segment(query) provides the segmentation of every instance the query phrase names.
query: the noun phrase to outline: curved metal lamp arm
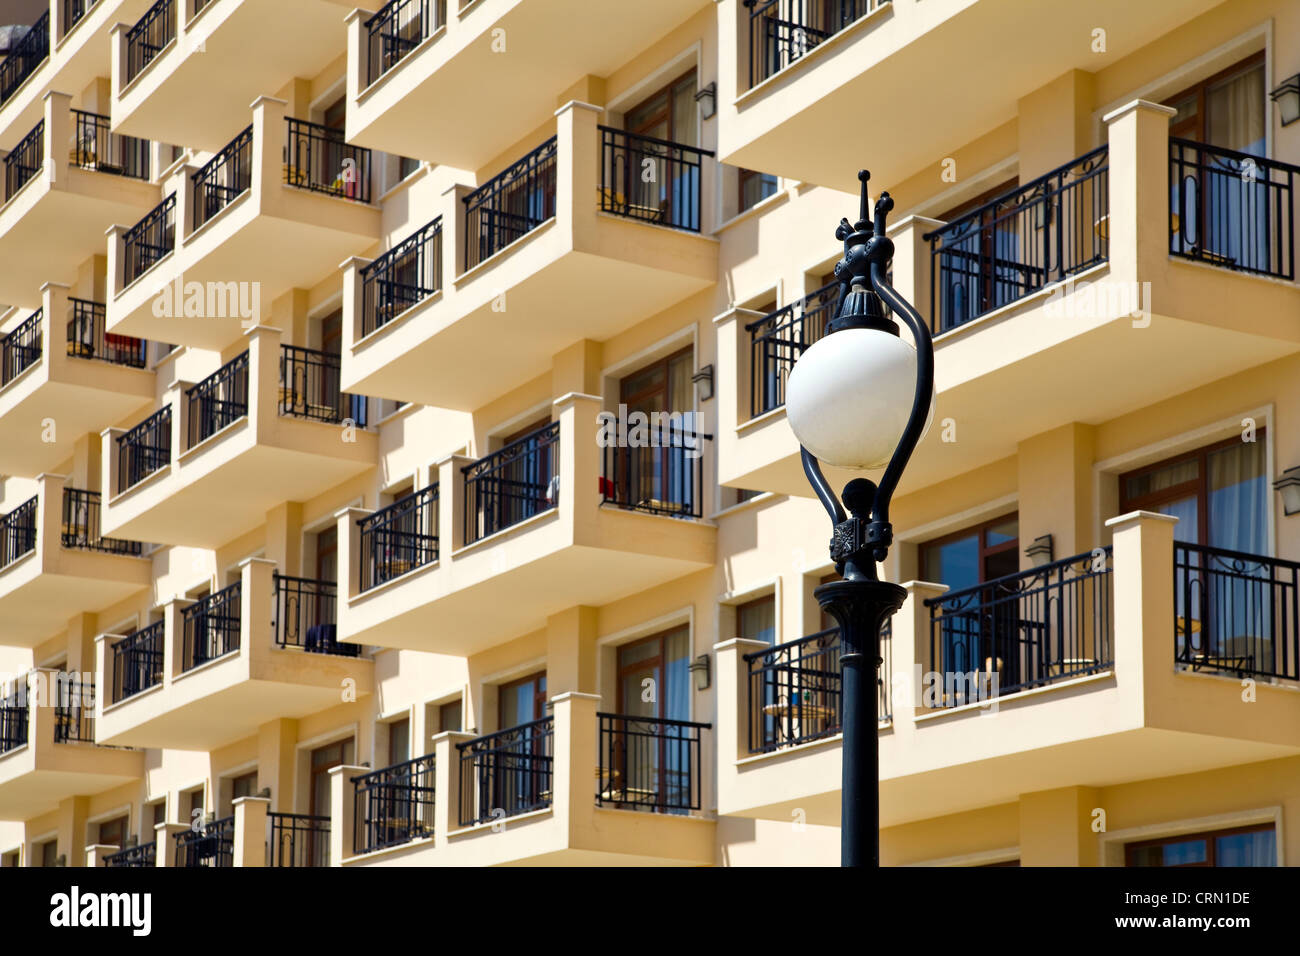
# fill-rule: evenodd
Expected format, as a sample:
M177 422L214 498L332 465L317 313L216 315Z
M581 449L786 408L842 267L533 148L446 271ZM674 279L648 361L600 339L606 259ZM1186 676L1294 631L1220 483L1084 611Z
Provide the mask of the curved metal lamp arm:
M889 523L889 508L893 494L910 459L923 433L930 410L934 384L934 357L931 333L928 326L918 312L887 281L883 262L876 260L871 263L871 280L876 293L911 330L916 345L917 357L917 378L913 404L906 428L879 484L872 512L872 520Z
M801 458L804 472L810 484L828 513L834 526L844 522L847 517L843 507L829 484L822 471L818 459L805 448L801 446Z

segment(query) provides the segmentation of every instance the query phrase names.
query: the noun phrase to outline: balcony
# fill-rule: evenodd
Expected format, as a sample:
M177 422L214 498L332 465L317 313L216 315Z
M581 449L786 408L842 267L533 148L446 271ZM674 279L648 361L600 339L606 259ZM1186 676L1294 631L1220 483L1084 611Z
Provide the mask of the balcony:
M333 0L159 0L130 19L121 16L111 38L112 114L120 131L213 152L222 146L221 131L241 127L240 107L267 90L278 90L293 77L316 77L338 57L345 41L343 20L351 5Z
M85 261L103 250L105 222L134 221L157 201L157 187L150 185L149 143L109 132L109 118L71 108L71 98L65 94L52 92L45 96L39 122L13 135L5 164L4 204L0 208L0 257L7 265L0 279L0 301L27 308L40 306L40 289L31 277L40 276L64 283L72 281Z
M41 288L41 307L12 326L13 320L25 313L17 309L0 321L0 327L11 326L0 342L0 473L30 476L50 471L73 457L75 440L88 433L97 433L106 423L119 421L145 409L155 399L154 373L145 369L145 342L106 333L103 304L68 296L68 288L48 283ZM32 435L42 435L42 441L30 441ZM58 427L45 427L51 419Z
M37 491L34 497L12 509L0 522L0 618L6 622L6 644L33 648L66 627L68 620L80 614L98 613L151 586L151 563L142 557L139 542L102 536L100 493L71 487L64 476L44 474L36 479Z
M29 129L41 119L43 97L51 90L82 91L108 72L108 60L105 54L111 26L120 19L134 20L147 8L151 0L57 0L36 22L14 52L0 66L0 134L7 136Z
M96 746L93 720L95 685L83 685L77 675L42 669L21 677L0 702L0 807L8 818L27 819L55 809L61 801L76 796L91 796L141 779L145 771L142 752Z
M378 436L365 429L365 400L339 393L336 357L280 344L280 330L258 326L246 333L247 348L201 382L174 381L166 391L161 409L129 429L109 429L102 434L102 487L110 489L104 512L105 530L112 535L172 544L214 548L263 524L267 511L283 501L305 501L375 466Z
M590 6L577 0L560 0L542 5L512 0L491 0L471 5L454 0L392 0L373 13L357 10L348 17L348 138L397 155L434 156L457 168L476 169L505 152L517 139L515 131L539 127L555 110L555 96L585 75L608 76L676 27L709 9L706 0L662 0L654 4L631 4L616 17L593 17ZM502 72L498 55L506 49L514 65ZM484 114L494 116L492 124L480 121Z
M859 189L853 174L870 154L874 181L894 185L949 153L954 143L972 142L1015 116L1020 98L1073 70L1096 71L1096 52L1071 37L1090 37L1097 25L1105 23L1108 56L1119 60L1149 45L1215 6L1215 0L1164 0L1138 5L1112 0L1087 5L1065 4L1053 14L1051 31L1042 30L1042 12L1033 0L953 3L941 9L885 0L721 0L717 7L720 39L718 82L719 157L725 163L854 193ZM882 89L903 90L872 114L880 123L860 124L813 150L806 147ZM915 77L931 75L939 62L948 76L983 76L992 49L1016 50L1016 68L973 84L917 83ZM896 145L883 156L874 135L879 128L895 131ZM941 115L951 119L938 125L930 118Z
M209 750L256 733L259 726L271 720L299 718L339 704L339 688L351 680L359 698L373 691L373 662L348 651L340 654L327 637L330 593L324 581L305 588L298 579L279 578L271 562L252 558L241 563L239 580L197 601L177 599L165 604L161 620L131 635L102 635L96 639L99 684L112 690L97 703L98 735L100 742L135 746Z
M1292 714L1300 714L1300 637L1294 612L1300 563L1259 555L1243 555L1174 543L1171 517L1138 511L1106 522L1115 534L1112 545L957 592L921 582L908 583L909 598L892 620L882 691L888 690L890 721L881 725L881 822L887 826L1014 801L1020 793L1076 785L1082 779L1119 783L1295 754L1300 746ZM841 745L837 730L838 682L823 650L809 639L800 653L738 640L719 644L719 813L788 821L794 808L803 808L810 823L838 825ZM1242 675L1256 680L1256 703L1242 712ZM768 678L772 663L781 665L780 677Z
M352 509L340 513L340 632L343 641L467 655L544 626L547 616L577 605L601 606L712 565L716 529L700 519L703 503L702 462L708 436L665 431L655 447L605 449L604 459L588 433L601 404L595 397L576 395L557 401L558 421L479 460L455 456L438 463L437 484L375 513Z
M442 196L433 221L375 261L356 259L346 265L343 327L344 387L367 394L464 410L479 408L517 385L549 371L552 356L580 338L603 340L709 287L716 281L718 243L700 234L705 155L701 151L598 126L596 108L573 102L557 113L557 134L478 187L456 186ZM498 330L492 363L466 363L463 357L479 347L484 322ZM654 167L655 181L647 185L629 171ZM573 289L581 289L586 306L578 311L570 307Z
M395 766L368 772L346 766L333 771L332 858L342 865L501 865L527 862L551 865L699 865L713 863L713 821L700 816L706 783L702 770L710 724L598 713L599 697L583 694L565 694L553 699L550 717L481 736L449 732L435 737L435 752Z
M200 828L192 828L174 834L175 849L174 866L184 868L234 867L235 817L229 816L205 824Z
M967 440L944 443L937 427L920 444L904 480L905 492L1013 455L1021 440L1071 422L1100 422L1298 351L1300 330L1279 317L1300 314L1300 285L1294 281L1294 166L1168 139L1167 109L1138 100L1106 116L1109 142L947 224L914 216L893 224L893 284L928 320L935 339L937 423L958 409ZM822 335L837 293L831 285L767 315L739 309L719 319L719 476L722 484L806 496L810 493L783 409L785 380L799 353ZM1106 389L1093 388L1096 367L1108 368ZM1152 182L1171 182L1171 190L1149 188ZM1248 159L1257 171L1243 178ZM852 476L835 473L832 485Z
M380 240L380 212L370 204L371 152L347 145L337 131L285 116L285 101L260 96L252 106L254 120L201 167L190 166L174 178L174 190L144 218L118 219L136 225L112 227L108 240L107 322L111 332L219 350L232 346L247 327L270 315L271 303L291 289L313 287L322 279L322 263L337 263L371 248ZM150 205L159 203L156 189Z

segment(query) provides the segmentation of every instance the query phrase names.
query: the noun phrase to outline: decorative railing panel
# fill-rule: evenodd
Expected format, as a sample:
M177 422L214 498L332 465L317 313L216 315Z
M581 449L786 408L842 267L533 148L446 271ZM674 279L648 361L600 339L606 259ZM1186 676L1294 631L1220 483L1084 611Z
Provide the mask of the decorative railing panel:
M554 718L547 717L456 745L460 755L460 790L459 825L466 826L490 822L551 806L552 797Z
M555 216L556 209L557 140L553 137L464 197L466 214L465 267L467 271Z

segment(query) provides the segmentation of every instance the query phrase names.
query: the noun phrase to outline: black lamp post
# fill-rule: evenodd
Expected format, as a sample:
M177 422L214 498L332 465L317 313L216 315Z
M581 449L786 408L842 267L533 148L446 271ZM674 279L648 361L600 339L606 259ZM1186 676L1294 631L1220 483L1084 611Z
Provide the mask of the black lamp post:
M906 465L928 426L933 404L933 349L929 329L915 309L885 279L895 247L885 233L885 221L894 204L886 191L875 204L875 223L869 219L868 172L861 170L861 217L854 225L843 219L836 232L846 251L834 269L841 286L836 312L824 336L801 354L787 381L787 418L800 441L804 473L833 521L830 555L843 579L820 586L815 592L821 607L837 621L841 631L843 764L842 779L842 866L879 866L878 676L881 626L901 607L907 593L901 586L877 579L876 563L884 560L893 539L888 507ZM878 486L864 477L847 482L841 505L823 474L820 461L847 468L886 468ZM901 340L897 323L884 312L882 302L909 328L916 348Z

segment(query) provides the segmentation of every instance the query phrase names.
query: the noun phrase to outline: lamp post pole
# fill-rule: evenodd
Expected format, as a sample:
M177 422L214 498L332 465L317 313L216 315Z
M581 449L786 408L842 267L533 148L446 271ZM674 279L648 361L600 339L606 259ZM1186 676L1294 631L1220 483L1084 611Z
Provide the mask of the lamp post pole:
M861 215L856 225L842 219L835 236L844 242L845 253L834 269L841 286L835 318L828 324L822 350L835 347L835 333L856 328L899 336L898 324L885 313L882 303L910 329L915 346L915 388L907 420L878 485L865 478L854 478L846 484L841 505L823 474L818 458L800 441L804 472L834 525L829 552L842 579L817 587L815 594L822 608L839 623L841 635L843 765L842 772L841 861L843 866L879 866L879 834L878 670L881 663L880 632L886 621L902 606L907 592L899 585L877 579L876 564L886 558L893 537L888 508L901 474L928 425L933 389L933 349L929 329L916 311L886 280L894 245L885 235L885 220L894 203L886 192L875 204L875 221L869 219L868 172L861 170ZM862 410L837 404L822 413L845 417L848 428L870 429L872 423L859 420Z

